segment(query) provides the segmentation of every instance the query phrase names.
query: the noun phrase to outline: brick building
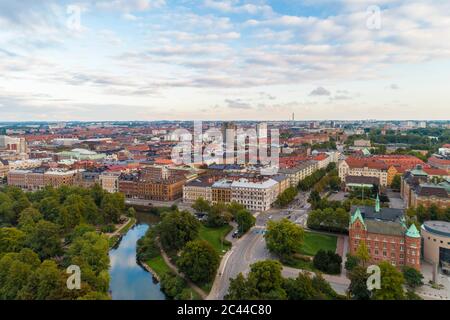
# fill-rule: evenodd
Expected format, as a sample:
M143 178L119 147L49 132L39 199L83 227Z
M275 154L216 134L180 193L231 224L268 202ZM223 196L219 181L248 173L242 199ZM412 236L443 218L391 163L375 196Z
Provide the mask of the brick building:
M351 254L355 255L361 242L365 242L368 248L371 259L370 263L377 264L383 261L387 261L396 267L409 266L414 268L420 271L421 240L421 236L414 224L407 228L404 217L404 211L399 209L381 208L378 198L375 207L353 207L351 219L349 227L349 249Z

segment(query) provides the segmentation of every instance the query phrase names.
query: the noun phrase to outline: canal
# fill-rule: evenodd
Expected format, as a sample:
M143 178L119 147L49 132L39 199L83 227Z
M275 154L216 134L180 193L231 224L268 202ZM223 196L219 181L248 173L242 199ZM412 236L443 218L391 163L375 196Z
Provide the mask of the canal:
M130 229L122 239L118 246L110 251L110 268L109 272L110 276L110 289L113 300L165 300L165 296L160 289L160 285L154 280L152 275L139 266L136 260L136 251L137 241L144 236L150 226L158 222L159 218L157 216L142 212L137 212L136 217L138 222L134 228Z

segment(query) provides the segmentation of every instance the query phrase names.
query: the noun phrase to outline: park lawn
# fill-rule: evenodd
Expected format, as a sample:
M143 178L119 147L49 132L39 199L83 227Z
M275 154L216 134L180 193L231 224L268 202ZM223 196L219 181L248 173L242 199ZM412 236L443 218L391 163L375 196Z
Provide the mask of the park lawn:
M322 249L322 250L335 252L337 244L337 237L332 235L321 234L313 232L305 232L304 241L299 253L310 256L314 256L318 251Z
M158 256L151 259L146 262L146 263L159 277L160 278L164 275L168 273L171 273L172 271L169 267L165 262L161 255L158 255ZM189 290L190 296L191 296L191 300L202 300L202 299L199 294L192 289L186 284L185 289Z
M312 261L306 261L299 259L294 258L289 262L282 263L285 265L296 269L306 270L309 271L314 272L318 271L314 266Z
M162 256L160 255L158 255L158 256L151 259L150 259L146 262L149 267L160 277L161 277L165 274L171 272L171 270L167 264L165 262Z
M221 251L223 250L227 251L230 249L231 245L225 240L226 235L233 229L231 225L227 225L217 228L211 228L201 225L199 232L199 239L204 240L211 244L216 251L221 257L225 253Z

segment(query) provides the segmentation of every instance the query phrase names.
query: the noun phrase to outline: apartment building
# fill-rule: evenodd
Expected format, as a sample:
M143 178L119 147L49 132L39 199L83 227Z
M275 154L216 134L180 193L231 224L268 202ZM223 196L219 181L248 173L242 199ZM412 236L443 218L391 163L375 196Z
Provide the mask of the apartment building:
M44 185L47 186L51 186L57 188L64 185L74 185L76 175L81 171L79 170L70 170L68 171L56 169L50 169L43 174L44 176Z
M176 176L166 179L155 179L147 180L141 178L140 174L124 174L119 177L119 192L123 193L128 198L130 198L159 201L173 201L182 197L183 193L183 187L187 180L184 177Z
M0 178L2 178L6 177L10 169L8 160L6 160L0 159Z
M77 186L85 188L90 188L99 183L99 180L100 172L85 171L81 171L76 174L74 184Z
M202 198L205 200L212 202L213 201L212 192L212 187L215 181L214 177L202 177L189 182L183 187L183 202L188 203L194 203L197 199Z
M0 149L2 149L12 151L16 153L22 154L27 153L28 150L27 145L25 138L16 137L12 137L3 135L1 136L0 137Z
M289 186L292 187L296 187L300 181L313 174L311 173L313 173L318 170L318 161L314 161L310 160L312 161L306 161L301 163L296 166L289 168L280 169L278 173L283 174L288 177L289 181Z
M268 179L263 181L253 182L246 179L239 179L238 181L234 181L231 185L231 200L243 205L248 209L254 211L266 211L270 209L272 205L277 199L279 190L278 182L272 179Z
M381 187L387 187L388 177L388 167L383 161L375 159L367 158L361 158L349 157L339 163L338 168L339 176L343 182L345 181L347 176L357 176L374 177L379 179Z
M114 193L119 192L119 178L121 174L118 172L103 172L103 173L99 175L99 183L103 190L104 190L110 193Z
M233 182L234 181L230 180L225 179L216 182L213 184L211 192L212 196L212 201L213 203L217 203L221 202L224 203L228 203L232 202L232 193L231 186Z
M19 187L25 190L33 191L42 189L46 186L51 186L57 188L64 185L74 185L76 177L80 170L71 170L69 171L57 169L53 169L47 170L43 168L37 168L32 170L13 170L9 171L7 180L9 185Z
M428 207L434 204L435 205L441 208L446 208L450 207L450 180L447 175L443 176L436 176L436 169L429 171L431 175L427 173L427 169L420 166L418 166L413 170L406 172L402 178L401 187L401 196L405 203L407 208L415 208L421 205ZM438 183L432 183L437 178L442 181Z
M432 157L428 159L428 164L433 167L440 169L442 169L450 173L450 158L446 157Z

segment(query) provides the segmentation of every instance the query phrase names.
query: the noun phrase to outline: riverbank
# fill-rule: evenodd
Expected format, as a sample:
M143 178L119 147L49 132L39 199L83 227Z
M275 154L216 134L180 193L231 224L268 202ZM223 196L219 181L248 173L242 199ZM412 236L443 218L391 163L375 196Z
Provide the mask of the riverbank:
M116 246L109 252L110 262L110 285L111 295L113 300L165 300L166 298L161 289L160 283L156 281L156 277L151 275L157 274L153 268L147 269L143 264L138 262L136 258L136 248L137 242L147 231L149 227L149 223L144 223L137 216L138 224L130 220L119 230L123 233L123 236Z
M119 243L122 238L130 229L136 225L137 221L137 219L133 217L130 217L126 222L118 226L116 230L112 233L108 234L107 235L109 239L109 248L113 248Z

